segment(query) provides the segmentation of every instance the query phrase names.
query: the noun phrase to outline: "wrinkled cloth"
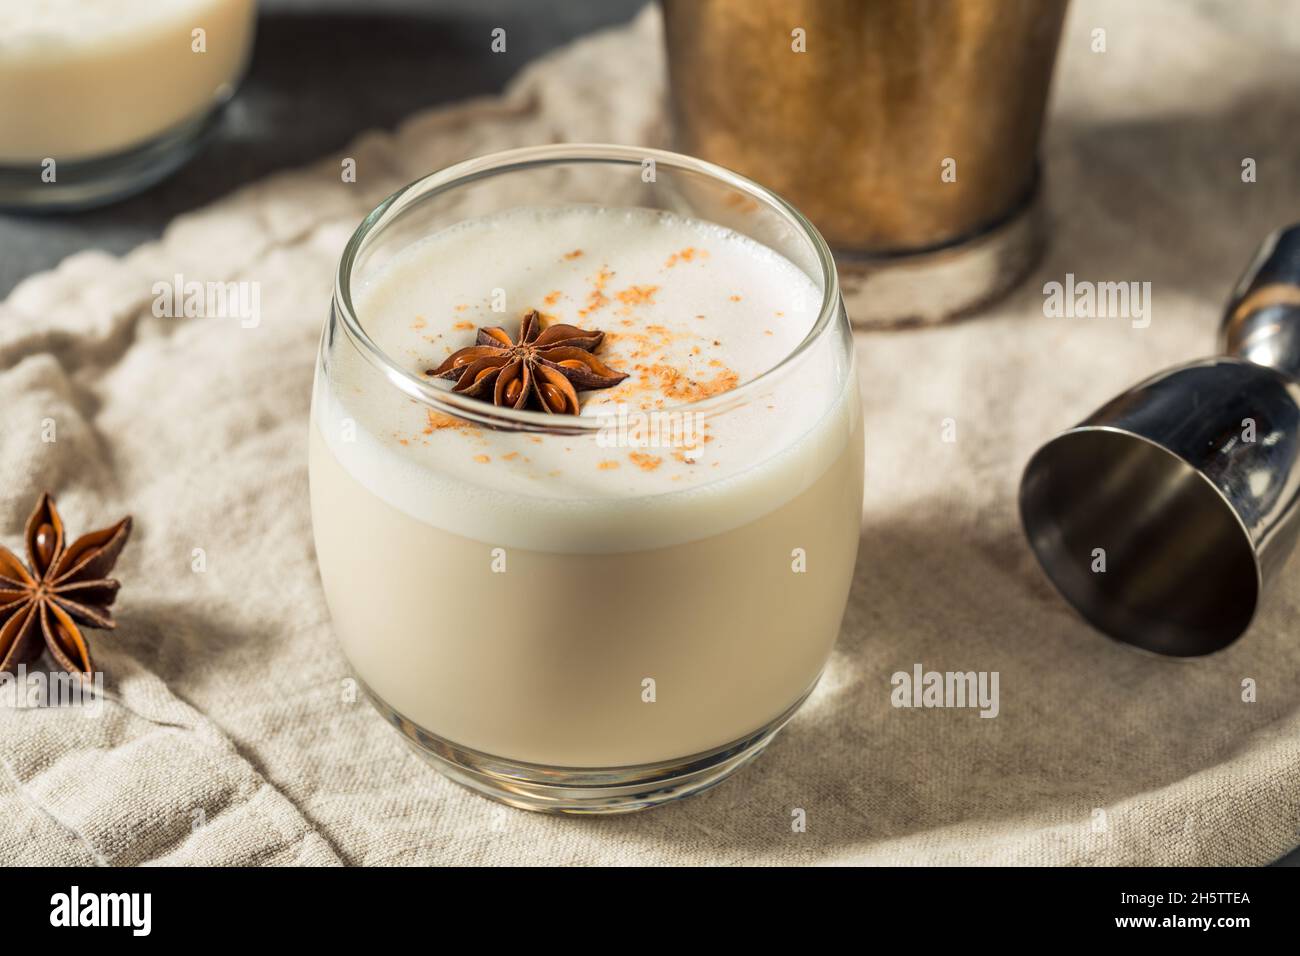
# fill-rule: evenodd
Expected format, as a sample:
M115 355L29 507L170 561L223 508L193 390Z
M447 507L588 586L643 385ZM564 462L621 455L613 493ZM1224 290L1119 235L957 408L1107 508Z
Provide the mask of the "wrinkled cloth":
M440 777L354 693L329 623L314 562L306 481L307 413L316 348L342 246L363 215L394 188L450 162L499 149L559 140L668 145L660 20L653 7L628 26L588 37L529 66L502 95L418 114L394 132L366 132L339 156L256 183L172 223L163 236L120 259L89 250L21 283L0 307L0 537L12 547L39 492L53 490L73 534L133 513L136 533L119 562L118 630L90 633L107 698L96 717L68 708L0 708L0 862L74 864L988 864L1262 864L1300 842L1300 567L1288 567L1247 637L1220 654L1188 664L1145 656L1095 634L1055 594L1024 543L1014 507L1019 473L1034 447L1127 385L1167 365L1211 352L1221 303L1261 237L1300 210L1300 41L1284 4L1252 4L1249 19L1230 3L1075 3L1066 28L1044 147L1053 240L1043 262L1017 291L976 318L932 329L858 334L868 475L858 565L841 637L822 683L800 714L743 774L705 794L646 813L607 819L547 817L501 807ZM153 286L180 274L191 280L260 282L262 322L249 329L232 319L155 317ZM1078 280L1152 282L1151 324L1043 316L1044 282ZM1000 711L893 708L891 674L925 670L999 672ZM343 157L356 159L357 182L339 176ZM1257 182L1241 181L1245 157L1257 161ZM1091 50L1095 28L1107 30L1107 52ZM1244 680L1256 681L1257 700L1243 701Z

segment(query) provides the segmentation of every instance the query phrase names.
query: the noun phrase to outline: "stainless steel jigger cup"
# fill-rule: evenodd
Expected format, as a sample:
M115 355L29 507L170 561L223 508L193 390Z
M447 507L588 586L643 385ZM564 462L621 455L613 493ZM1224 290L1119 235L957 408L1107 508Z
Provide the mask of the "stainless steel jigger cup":
M1169 369L1126 391L1038 450L1026 466L1020 489L1020 510L1025 533L1041 565L1059 590L1089 622L1110 637L1171 657L1196 657L1225 648L1245 632L1296 541L1300 477L1300 229L1299 224L1270 236L1237 286L1220 328L1220 344L1227 354Z

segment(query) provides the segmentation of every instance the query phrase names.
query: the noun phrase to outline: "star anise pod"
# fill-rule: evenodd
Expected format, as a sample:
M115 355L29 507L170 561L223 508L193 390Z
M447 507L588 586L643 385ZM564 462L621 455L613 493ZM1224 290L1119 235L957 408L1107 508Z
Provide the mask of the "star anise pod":
M0 546L0 671L12 671L18 665L38 658L43 644L57 663L70 673L90 675L92 666L89 648L78 624L107 629L115 627L110 610L120 584L106 577L130 535L132 519L128 516L110 527L84 535L65 548L65 529L52 497L45 492L27 522L25 534L28 567L8 548Z
M604 332L556 323L543 329L537 310L530 310L523 316L518 343L501 327L479 328L476 345L457 350L438 367L426 371L427 375L457 380L453 391L515 409L531 407L555 414L578 414L580 407L577 391L612 387L627 378L627 374L615 371L591 354L604 340Z

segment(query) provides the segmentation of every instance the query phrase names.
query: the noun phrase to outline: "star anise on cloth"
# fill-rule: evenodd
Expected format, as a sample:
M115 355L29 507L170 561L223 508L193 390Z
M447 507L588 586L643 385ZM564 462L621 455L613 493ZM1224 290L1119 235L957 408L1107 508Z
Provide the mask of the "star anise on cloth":
M604 332L555 323L542 329L539 312L530 309L523 317L518 343L501 327L479 328L476 345L460 349L451 355L438 367L425 371L427 375L457 380L453 391L515 409L533 408L554 414L578 415L580 407L578 391L612 387L627 378L627 374L615 371L591 354L604 340Z
M45 492L27 522L25 534L28 563L26 567L16 554L0 544L0 671L8 671L39 656L43 644L57 663L69 673L89 675L93 671L89 647L77 624L106 629L115 628L110 609L120 584L107 576L130 535L132 520L130 515L109 528L87 533L65 548L65 529L52 497Z

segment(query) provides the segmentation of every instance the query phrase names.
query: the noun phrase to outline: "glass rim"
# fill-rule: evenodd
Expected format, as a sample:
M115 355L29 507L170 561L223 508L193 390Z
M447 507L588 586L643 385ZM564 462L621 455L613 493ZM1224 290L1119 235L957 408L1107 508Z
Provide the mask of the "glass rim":
M555 415L540 411L510 409L458 394L399 366L370 336L357 317L350 294L353 266L368 241L408 207L457 187L492 176L542 167L579 163L606 163L641 167L646 158L669 168L678 168L705 175L751 197L777 213L812 247L821 275L823 292L819 315L804 338L775 365L724 393L655 410L656 414L707 414L750 396L805 353L833 328L841 306L838 276L830 248L815 226L796 208L773 191L733 171L697 158L666 150L607 144L556 144L497 151L445 167L399 188L368 213L349 239L338 263L332 302L333 311L354 347L402 393L442 413L483 425L519 431L565 434L596 433L607 427L601 415Z

